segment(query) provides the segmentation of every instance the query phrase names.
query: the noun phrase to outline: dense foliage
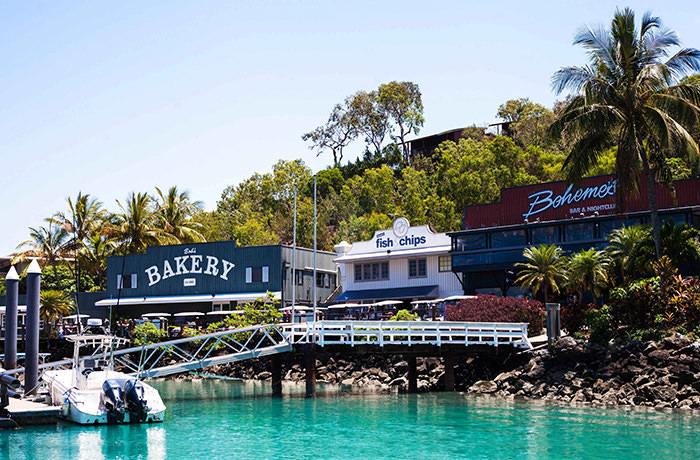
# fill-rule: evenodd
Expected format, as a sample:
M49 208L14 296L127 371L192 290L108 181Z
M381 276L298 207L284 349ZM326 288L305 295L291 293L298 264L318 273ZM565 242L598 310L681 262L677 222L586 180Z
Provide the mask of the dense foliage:
M397 311L397 313L390 318L389 321L415 321L418 319L418 315L413 313L408 310L404 309L402 309Z
M152 322L145 322L134 327L132 334L132 338L133 344L137 346L148 345L162 341L167 337L167 333L165 330L157 328Z
M532 336L540 334L544 326L545 313L541 302L518 297L503 297L491 295L478 295L473 298L463 299L456 305L446 306L445 319L449 321L496 322L515 322L528 323L528 334Z

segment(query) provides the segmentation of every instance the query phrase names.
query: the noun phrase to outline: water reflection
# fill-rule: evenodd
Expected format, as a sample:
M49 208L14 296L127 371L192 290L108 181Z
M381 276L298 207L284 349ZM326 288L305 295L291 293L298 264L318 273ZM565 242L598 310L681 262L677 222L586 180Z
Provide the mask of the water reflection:
M700 458L696 440L700 435L698 416L654 411L564 407L446 393L413 395L353 393L336 386L318 385L318 399L304 399L304 385L285 385L283 397L272 397L269 382L237 382L213 380L155 382L168 408L165 423L90 427L65 424L0 433L3 458L20 459L127 459L159 460L209 458L314 458L347 459L365 458L382 459L409 458L433 459L456 458L503 458L526 459L555 458L615 458L621 460L647 458Z
M165 429L159 426L152 426L147 429L147 436L148 460L162 460L166 459L166 433Z
M78 445L78 460L104 460L105 457L102 451L103 443L101 432L93 427L86 427L88 431L77 433Z

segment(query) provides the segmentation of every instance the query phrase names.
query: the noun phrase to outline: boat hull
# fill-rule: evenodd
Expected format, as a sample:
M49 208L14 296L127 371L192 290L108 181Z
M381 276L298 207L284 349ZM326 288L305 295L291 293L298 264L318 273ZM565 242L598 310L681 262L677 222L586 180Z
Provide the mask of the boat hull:
M110 420L107 413L95 414L83 412L74 404L68 403L64 403L61 407L60 419L83 425L121 424L140 423L156 423L163 422L165 414L165 410L150 412L147 414L146 419L141 421L137 420L131 421L131 414L125 412L123 421L117 422Z
M134 378L128 375L112 371L91 372L87 379L82 381L80 387L72 386L73 370L47 371L42 378L49 388L50 397L54 404L62 407L58 418L83 425L146 423L158 423L164 420L166 407L163 403L157 390L151 386L141 382L144 390L144 399L147 405L145 417L139 419L124 408L120 410L120 417L111 417L103 399L102 383L106 380L113 379L124 382Z

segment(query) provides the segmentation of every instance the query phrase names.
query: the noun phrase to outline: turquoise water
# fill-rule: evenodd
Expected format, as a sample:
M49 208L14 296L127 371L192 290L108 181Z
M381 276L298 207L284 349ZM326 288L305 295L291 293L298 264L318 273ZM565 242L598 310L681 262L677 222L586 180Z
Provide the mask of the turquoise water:
M303 399L301 386L286 386L284 397L270 396L269 384L212 380L155 382L168 408L165 423L153 425L82 427L65 423L57 425L0 432L2 459L146 459L150 460L173 459L436 459L651 459L700 458L700 416L675 412L560 407L520 402L505 402L456 394L388 395L343 393L331 388L319 387L319 397L313 400Z

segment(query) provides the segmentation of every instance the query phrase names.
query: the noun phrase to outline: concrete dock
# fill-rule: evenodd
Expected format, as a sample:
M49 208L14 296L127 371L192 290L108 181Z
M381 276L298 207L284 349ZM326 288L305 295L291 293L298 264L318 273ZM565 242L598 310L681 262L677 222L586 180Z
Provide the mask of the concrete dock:
M60 412L60 406L51 406L46 404L24 400L10 398L7 410L11 414L11 418L17 422L20 426L53 424L57 423L57 418Z

